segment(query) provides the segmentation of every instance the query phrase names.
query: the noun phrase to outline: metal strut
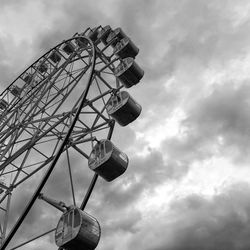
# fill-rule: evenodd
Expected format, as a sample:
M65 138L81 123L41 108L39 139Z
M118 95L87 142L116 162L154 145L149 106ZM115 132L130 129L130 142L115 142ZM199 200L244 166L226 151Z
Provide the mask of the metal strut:
M46 202L59 210L63 212L64 212L69 209L68 205L67 207L65 203L61 201L57 201L44 195L42 192L38 197L38 199L44 200Z

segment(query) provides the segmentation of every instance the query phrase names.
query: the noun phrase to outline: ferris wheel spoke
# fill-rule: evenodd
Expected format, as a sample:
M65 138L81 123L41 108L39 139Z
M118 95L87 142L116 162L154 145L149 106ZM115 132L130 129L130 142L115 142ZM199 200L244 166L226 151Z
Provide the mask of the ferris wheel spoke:
M64 91L64 90L69 88L69 85L64 88L60 90L61 91L56 93L54 98L53 98L48 102L45 104L47 105L53 101L58 95L58 93L60 93ZM82 73L77 76L79 79L83 73L84 74L87 69L86 67L83 72L80 72ZM63 100L64 98L65 100L70 93L70 90L67 96L64 96ZM73 91L74 86L78 83L76 82L72 89ZM35 112L34 116L38 115L36 113ZM70 82L73 83L74 83L74 79L73 81ZM42 107L45 108L46 108L46 106ZM75 80L76 81L77 81L76 77Z
M38 145L38 143L37 143L31 148L35 151L41 155L44 159L42 162L46 162L47 165L49 159L47 155L46 157L46 154L45 154L40 150L36 148L36 145ZM24 172L23 168L24 170L24 168L22 163L22 167L18 169L20 173L20 171L21 171L25 173L28 177L26 177L22 180L25 180L30 177L35 173L38 171L31 172L33 173L28 173ZM59 139L58 135L57 137L53 139L57 141L57 142L52 153L52 157L54 153L55 155L55 152L57 148L59 141L60 140L62 140L61 135ZM45 143L44 142L40 141L39 142L38 140L39 144ZM39 167L36 169L40 170L41 168ZM34 164L32 165L31 165L28 167L36 165ZM19 172L17 176L16 174L16 179L19 174ZM23 181L19 181L20 184ZM23 163L26 161L24 160L23 160ZM13 172L15 171L10 171ZM14 183L13 181L13 183L12 186ZM51 157L50 159L52 159ZM39 163L41 163L40 161Z
M109 56L108 58L104 52L108 47L107 45L106 47L105 47L102 49L97 48L97 54L100 56L98 57L104 64L108 64L110 61ZM114 67L113 65L110 66Z
M74 186L72 174L70 159L69 154L68 148L66 149L67 163L69 175L70 184L72 197L73 203L75 207L76 205L75 195Z
M113 89L111 85L100 75L102 74L97 73L96 76L106 85L109 89Z
M45 161L38 167L36 167L36 169L31 172L30 172L28 176L24 177L21 179L12 187L13 189L16 188L25 181L41 170L45 167L47 167L49 163L51 163L54 159L55 155L54 155L50 157Z
M15 164L11 163L9 167L10 168L12 169L10 170L9 170L5 168L2 174L2 176L9 175L7 174L12 174L20 171L27 176L28 176L28 173L21 169L17 166Z
M32 148L36 151L42 155L45 159L43 161L37 162L28 166L23 167L21 170L21 171L25 171L22 169L26 168L25 169L36 166L36 169L29 173L26 173L26 177L24 177L21 179L19 179L19 182L15 184L14 183L12 184L13 188L15 188L19 185L24 181L31 177L33 175L40 170L50 162L54 159L55 153L55 151L58 145L58 142L56 147L54 151L53 150L52 156L48 157L34 147ZM35 165L39 165L38 167Z
M71 93L69 92L67 96L63 97L66 99L66 97ZM62 102L61 100L60 104L64 103ZM73 89L73 88L72 87L72 89ZM59 102L59 101L58 100L58 102ZM54 105L55 105L55 104L54 103Z
M84 71L82 72L77 76L77 80L76 81L72 81L68 84L72 84L74 83L73 87L69 90L71 91L68 91L67 95L64 96L61 100L60 105L58 105L56 109L55 109L51 115L54 115L57 111L63 104L64 102L73 90L75 86L76 86L78 82L81 78L81 76L85 73ZM51 100L47 102L45 106L43 107L44 109L48 107L48 105L54 101L58 95L56 95L56 96L51 99ZM63 92L66 89L70 87L68 86L63 89L59 91ZM34 114L35 116L38 114Z
M34 241L42 237L55 231L56 229L57 228L52 228L54 229L51 229L46 232L36 236L37 237L33 237L33 238L18 245L10 249L10 250L14 250L26 245L32 242L33 241Z
M26 114L25 111L26 110L22 110L22 112L17 115L21 117L22 114L25 114L25 116L24 116L22 120L23 120L27 119L30 114L34 108L35 109L39 108L37 107L39 106L33 105L33 108L31 108ZM27 105L25 109L28 108L28 105Z
M99 69L98 70L99 73L102 73L104 70L109 69L112 71L113 71L115 67L114 68L114 63L120 59L117 58L113 58L115 59L109 60L107 62L106 58L104 61L103 59L103 63L105 60L105 64Z
M79 153L84 157L87 159L89 158L89 155L87 154L81 149L74 144L72 144L72 148L76 150L75 151Z
M4 220L1 222L0 222L2 229L1 241L3 241L5 239L5 235L7 230L8 222L9 215L9 211L11 199L11 193L7 193L6 191L6 195L5 199L6 199L5 205L4 207L6 208L1 207L3 211L4 215L5 213Z
M47 156L41 152L42 151L37 150L35 146L32 148L38 152L43 155L43 157L47 158L49 157L45 157ZM17 168L15 169L18 169L19 173L21 171L25 173L27 175L29 175L25 172L24 172L22 168L15 167ZM14 172L14 171L10 171L10 172ZM10 164L13 165L13 164L14 163ZM23 165L23 164L22 163L22 165ZM18 170L15 170L16 171Z
M17 172L11 184L11 186L13 186L17 180L19 176L21 171L26 173L27 175L28 177L28 172L27 174L23 169L23 167L28 156L29 156L31 149L27 150L21 163L20 167L19 167Z
M57 136L57 132L58 133L60 132L55 128L58 127L53 125L56 124L58 125L58 121L59 121L65 126L63 127L67 127L69 126L67 123L71 114L71 112L65 112L65 113L55 116L47 116L46 118L38 120L40 125L37 127L34 126L37 130L38 131L42 133L43 132L47 130L44 128L48 127L52 128L50 132ZM30 133L30 132L26 130L26 132L34 136L34 133ZM67 116L65 120L64 118L64 121L62 121L62 117L64 117ZM33 122L32 122L28 124L33 124ZM28 125L26 125L26 128L28 128ZM46 136L50 135L48 134L44 135ZM54 117L56 120L53 121ZM54 131L55 129L55 133Z
M56 77L55 75L53 81L51 81L52 76L45 79L46 85L43 81L42 83L44 83L40 86L44 86L44 90L41 93L39 98L36 98L36 99L33 105L30 109L28 113L24 118L23 120L28 118L26 117L37 107L39 103L42 99L44 95L54 84L54 83L58 78L63 70L65 69L62 67L66 65L66 61L64 64L60 66L56 73ZM33 99L35 99L36 94L35 96L33 93ZM38 91L40 90L39 86L36 91ZM28 98L27 100L29 100Z
M39 151L36 147L37 144L33 146L33 149L46 159L50 158L40 150Z
M8 144L1 144L4 145L2 153L0 156L0 163L4 157L5 159L7 154L7 153L13 151L10 149L13 149L14 145L12 142L13 142L13 136L16 136L13 134L11 134L8 142L6 143Z
M94 111L95 117L95 119L94 119L92 124L92 128L95 127L98 122L99 122L100 118L103 118L101 119L108 123L110 121L110 117L108 116L109 117L105 117L104 112L106 109L106 104L103 106L101 110L98 110L98 109L94 107L94 102L93 102L89 104L90 108Z
M23 146L10 157L1 165L0 166L0 170L7 166L7 165L15 159L29 148L31 147L44 136L51 131L51 129L59 125L60 125L61 122L67 118L67 116L66 116L64 117L63 117L51 127L44 131L41 135L34 139L34 141L30 142L30 141Z
M12 170L6 171L1 174L1 176L3 176L11 174L16 172L19 171L19 168L13 164L10 164L16 169ZM30 175L28 173L24 172L26 175L26 176Z
M14 109L12 113L11 111L9 117L7 113L6 117L8 117L5 121L1 126L1 130L6 126L8 126L8 124L10 121L15 115L21 117L21 116L24 111L23 110L20 114L19 111L21 110L20 107L18 107ZM35 97L35 96L28 101L31 103L32 103L32 102ZM25 109L28 107L27 105ZM14 120L15 121L16 121L15 117ZM14 124L16 123L12 124L12 125L16 125Z
M5 192L3 196L0 200L1 211L2 210L6 211L5 210L5 208L4 210L2 204L4 200L5 200L8 195L8 192ZM8 190L8 187L3 188L6 190Z
M101 89L100 85L97 80L96 78L94 79L99 91L99 93L102 97L101 96L102 99L102 103L103 101L104 108L106 108L106 103L104 99L102 90Z

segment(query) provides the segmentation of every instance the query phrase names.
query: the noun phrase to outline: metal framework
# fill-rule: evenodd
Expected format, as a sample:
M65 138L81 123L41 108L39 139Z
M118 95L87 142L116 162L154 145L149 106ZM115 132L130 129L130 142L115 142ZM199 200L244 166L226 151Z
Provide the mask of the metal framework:
M71 196L69 200L74 206L78 205L83 210L86 205L99 175L94 175L83 200L79 204L78 189L74 180L74 167L71 162L72 156L77 154L82 157L87 159L96 141L103 138L111 139L115 123L106 110L108 100L113 93L124 87L114 74L115 69L122 59L114 54L109 43L105 44L100 42L100 39L91 39L89 35L94 30L89 28L83 32L74 34L71 38L58 44L42 56L16 78L0 96L0 245L2 250L7 247L22 224L24 228L24 221L40 194L55 167L67 169L68 184ZM41 232L27 240L20 242L16 246L12 245L10 249L16 249L54 231L54 227ZM17 217L16 214L18 197L24 197L23 204ZM100 30L104 27L95 28ZM28 188L32 186L33 191Z

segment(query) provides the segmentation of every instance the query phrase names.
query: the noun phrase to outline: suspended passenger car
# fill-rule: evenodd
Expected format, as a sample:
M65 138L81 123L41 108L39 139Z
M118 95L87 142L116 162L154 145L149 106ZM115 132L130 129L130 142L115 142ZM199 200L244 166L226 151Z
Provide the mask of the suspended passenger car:
M3 99L0 99L0 108L1 110L5 110L8 106L8 102Z
M122 152L116 147L115 147L111 141L104 139L106 140L102 140L95 145L90 155L88 162L89 168L95 172L107 181L111 181L121 175L126 171L128 164L128 159L127 155Z
M59 63L61 59L61 56L59 52L55 50L51 52L49 56L49 58L52 62L57 63Z
M126 35L121 28L116 28L115 30L110 33L107 39L108 44L109 43L111 43L112 46L116 46L117 43L124 38L127 37Z
M33 78L33 74L29 73L28 73L24 76L23 80L28 84L30 84L32 82Z
M140 81L144 74L144 72L134 60L133 58L129 57L124 59L123 59L120 64L116 67L114 71L115 75L123 84L126 88L130 88L132 86L136 84Z
M63 45L62 49L65 53L69 55L73 53L75 51L75 47L72 42L69 41L67 42Z
M95 28L90 30L87 36L95 43L97 40L98 39L98 35L99 31L97 27Z
M21 88L15 85L14 85L10 87L10 91L12 94L13 95L16 97L20 96L21 92Z
M108 114L118 122L121 126L125 126L137 119L141 112L142 108L129 94L129 93L125 91L120 91L122 92L117 93L110 98L107 104L107 108Z
M111 27L108 25L104 27L103 27L98 34L98 39L100 39L106 46L108 42L107 43L107 39L109 35L112 31Z
M127 37L126 37L121 40L121 41L117 43L114 49L114 54L115 54L122 58L130 57L135 58L135 57L139 52L139 48Z
M92 250L96 248L99 242L101 233L100 225L96 219L85 212L76 207L72 207L62 215L58 223L55 234L55 241L57 246L66 250L81 250L85 249L88 250Z
M48 65L44 63L40 63L37 68L40 73L45 73L48 69Z
M88 46L88 42L85 38L81 37L80 37L76 39L76 44L79 46L77 47L84 48Z

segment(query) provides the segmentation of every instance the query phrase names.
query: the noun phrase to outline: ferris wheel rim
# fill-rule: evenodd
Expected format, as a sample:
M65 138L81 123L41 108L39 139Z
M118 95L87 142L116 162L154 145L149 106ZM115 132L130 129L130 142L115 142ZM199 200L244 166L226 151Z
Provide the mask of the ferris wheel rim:
M31 199L30 199L23 212L19 217L18 220L12 228L11 230L3 242L1 246L1 250L4 250L8 245L12 238L15 234L18 229L35 202L45 184L54 168L62 152L64 147L67 142L77 120L83 106L90 87L92 78L94 73L96 58L96 52L95 47L91 39L85 36L79 36L78 38L80 37L86 39L91 45L93 53L92 56L93 61L91 65L90 73L87 85L88 86L84 89L86 90L82 98L81 102L75 115L75 117L70 127L67 132L67 133L56 154L55 158L50 165L48 169L37 187L37 188ZM45 53L45 55L49 54L53 49L59 46L68 41L70 41L76 38L71 38L60 43L49 51L48 53ZM37 63L43 56L38 59L35 63ZM22 74L21 74L14 82L19 78ZM32 67L31 65L27 70Z

